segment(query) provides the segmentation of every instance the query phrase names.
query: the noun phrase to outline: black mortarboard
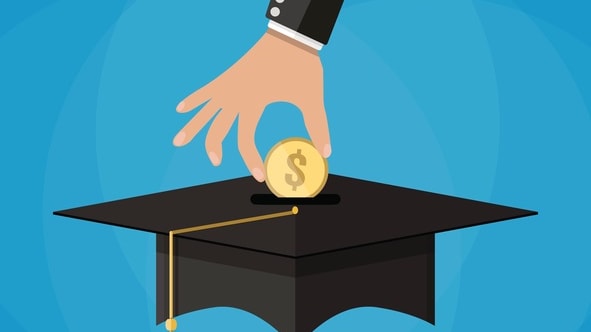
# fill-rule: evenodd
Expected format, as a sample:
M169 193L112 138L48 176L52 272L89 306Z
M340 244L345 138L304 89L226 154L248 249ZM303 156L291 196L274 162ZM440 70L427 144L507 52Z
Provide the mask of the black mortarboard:
M156 233L157 251L157 324L169 319L169 232L219 222L235 220L249 222L243 218L267 215L275 218L194 232L177 232L174 236L174 294L173 307L176 315L200 309L219 306L237 307L257 315L282 332L311 331L332 316L349 309L361 306L376 306L408 313L431 323L435 323L434 302L434 255L435 233L538 214L531 211L330 174L322 193L314 198L294 199L275 198L266 186L246 177L54 212L54 214Z

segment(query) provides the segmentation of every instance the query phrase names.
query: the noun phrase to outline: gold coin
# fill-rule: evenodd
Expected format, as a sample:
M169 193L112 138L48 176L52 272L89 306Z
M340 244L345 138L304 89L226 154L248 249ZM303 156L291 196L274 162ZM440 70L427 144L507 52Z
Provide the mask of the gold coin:
M278 197L314 197L321 191L326 183L328 176L328 164L309 140L302 138L295 137L283 140L273 147L268 154L265 161L266 177L266 183L269 189Z

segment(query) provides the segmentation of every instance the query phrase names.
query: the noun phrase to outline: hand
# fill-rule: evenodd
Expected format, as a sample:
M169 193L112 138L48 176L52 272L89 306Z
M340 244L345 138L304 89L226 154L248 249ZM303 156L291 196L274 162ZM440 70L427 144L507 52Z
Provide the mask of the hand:
M269 29L253 47L238 61L221 75L180 102L176 110L181 113L188 112L202 104L207 103L177 134L172 142L176 146L183 146L190 142L209 121L215 117L207 134L205 145L210 161L214 166L218 166L222 159L222 142L235 121L238 117L238 148L245 163L254 178L261 183L265 180L263 161L255 144L255 130L264 109L268 104L279 101L289 102L299 107L302 113L306 128L313 143L323 157L327 158L331 153L331 148L323 94L323 71L321 62L317 51L277 32Z

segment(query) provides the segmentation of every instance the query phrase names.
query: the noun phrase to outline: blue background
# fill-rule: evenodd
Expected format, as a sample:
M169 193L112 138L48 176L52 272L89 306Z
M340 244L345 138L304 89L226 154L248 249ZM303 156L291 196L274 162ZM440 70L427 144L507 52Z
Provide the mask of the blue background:
M329 165L332 173L535 210L539 216L439 234L436 246L436 327L398 312L375 308L359 308L337 315L316 331L591 331L591 66L591 8L587 1L483 0L434 1L346 0L330 42L321 53L325 71L325 94L333 147ZM236 148L235 127L224 143L224 163L216 169L207 161L202 133L186 148L174 148L171 143L175 133L192 116L175 114L175 106L184 96L216 77L254 44L266 29L266 0L194 1L103 1L1 1L0 5L0 95L1 127L0 330L11 331L164 331L163 325L155 326L155 255L154 235L53 216L52 211L66 208L248 175ZM179 331L274 331L272 327L249 313L229 308L214 308L179 316ZM256 139L263 156L276 141L289 136L307 136L298 109L286 103L269 105L259 125Z

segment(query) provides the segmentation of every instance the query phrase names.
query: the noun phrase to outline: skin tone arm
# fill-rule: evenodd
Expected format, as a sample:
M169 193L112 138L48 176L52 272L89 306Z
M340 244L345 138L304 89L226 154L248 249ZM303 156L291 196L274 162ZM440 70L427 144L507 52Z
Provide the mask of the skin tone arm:
M204 127L213 118L212 123L206 137L205 147L211 163L217 167L223 158L222 143L234 122L238 120L238 148L247 167L254 178L261 183L265 180L263 161L255 144L255 133L258 122L266 106L274 102L289 102L298 107L302 113L306 128L314 145L325 159L331 155L331 149L328 125L324 104L323 81L323 70L318 51L306 45L273 30L269 29L245 55L217 78L188 96L177 105L177 112L186 113L203 104L203 108L177 133L173 140L173 144L180 147L189 143Z

